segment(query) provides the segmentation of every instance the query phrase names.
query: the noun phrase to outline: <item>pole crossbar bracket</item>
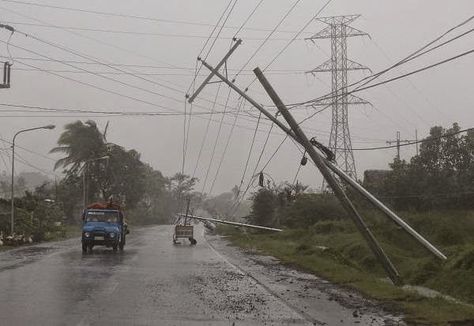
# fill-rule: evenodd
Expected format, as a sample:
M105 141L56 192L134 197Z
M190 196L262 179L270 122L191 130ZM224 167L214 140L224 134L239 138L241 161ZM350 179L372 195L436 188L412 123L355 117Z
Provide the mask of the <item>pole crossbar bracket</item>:
M234 44L228 52L215 68L217 72L224 64L225 68L225 72L227 76L227 60L242 42L242 40L241 39L237 39ZM211 70L211 72L208 77L205 78L205 79L192 95L188 98L188 103L192 103L210 81L214 76L215 72ZM199 61L204 64L204 60L202 58L198 57L198 61Z

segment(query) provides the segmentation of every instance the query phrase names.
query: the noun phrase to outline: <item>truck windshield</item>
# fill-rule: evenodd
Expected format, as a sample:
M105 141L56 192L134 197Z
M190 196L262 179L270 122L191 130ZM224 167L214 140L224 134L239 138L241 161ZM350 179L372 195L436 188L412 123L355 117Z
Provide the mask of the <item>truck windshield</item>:
M86 215L86 222L105 222L114 223L118 222L118 212L114 211L88 211Z

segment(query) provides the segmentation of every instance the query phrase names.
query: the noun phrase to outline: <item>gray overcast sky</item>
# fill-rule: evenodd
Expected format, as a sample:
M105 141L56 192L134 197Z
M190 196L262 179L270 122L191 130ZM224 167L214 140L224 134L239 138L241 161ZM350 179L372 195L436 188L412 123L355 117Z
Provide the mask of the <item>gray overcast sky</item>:
M14 59L11 90L0 90L1 103L35 105L61 109L91 109L109 111L177 111L184 112L184 95L193 78L195 59L228 1L207 0L179 1L121 0L43 1L27 0L35 3L156 18L148 20L106 16L0 1L0 22L7 22L20 31L96 59L101 62L151 66L147 67L119 67L128 72L138 73L153 83L128 75L120 74L104 65L70 63L76 67L95 72L113 72L106 76L142 89L132 88L96 75L73 72L76 68L56 62L21 59L45 56L59 60L88 61L82 58L19 33L13 35L9 49ZM399 131L404 139L414 139L415 129L422 138L433 125L449 126L455 121L465 128L474 126L472 73L474 66L474 56L470 55L436 68L390 84L358 93L374 105L350 107L350 126L354 148L383 145ZM332 0L320 16L362 14L352 25L370 34L371 39L362 36L348 40L348 57L377 71L383 69L474 14L474 2L470 0L443 1L439 0L371 1ZM10 107L0 106L0 137L10 141L16 130L51 123L59 125L56 130L23 134L18 141L19 145L45 155L53 147L65 124L78 119L95 119L102 128L110 121L108 140L139 151L143 160L170 176L181 169L183 129L183 116L123 117L53 113L12 112ZM268 77L283 99L288 103L311 99L330 91L330 74L314 76L302 74L328 59L330 40L322 40L314 44L301 39L324 28L324 24L313 21L305 31L268 69ZM277 31L250 62L236 80L238 86L245 88L254 79L251 70L257 66L265 67L296 33L327 1L301 0ZM247 61L269 32L254 29L272 30L295 1L265 0L238 36L244 41L229 61L230 74L235 74ZM238 121L212 193L225 192L240 182L257 119L243 114ZM472 49L474 37L470 34L441 49L407 64L384 77L392 77ZM301 155L288 140L265 170L277 181L293 180ZM192 117L185 172L192 175L209 116ZM395 155L395 150L355 153L359 178L366 169L385 168ZM328 142L330 127L330 109L303 124L309 136L316 136L323 144ZM196 176L204 180L221 118L217 113L213 118ZM205 192L209 190L235 116L229 113L225 118ZM238 0L226 24L231 27L240 26L259 1ZM236 29L225 28L207 60L214 64L226 53ZM207 87L193 109L200 112L209 110L218 86L214 84ZM300 171L299 180L316 188L320 186L321 176L312 166L308 165ZM67 80L43 71L31 71L25 64L47 70L124 95L140 99L140 102ZM41 169L52 171L53 161L37 155L20 151L21 157ZM265 120L260 126L249 169L253 168L270 126ZM275 128L263 157L264 163L283 138L283 134ZM136 34L70 30L26 24L54 25L92 29L129 31ZM269 105L270 101L256 81L250 87L249 94L261 103ZM222 111L229 90L222 86L215 110ZM234 111L238 103L238 95L231 93L228 111ZM295 114L300 121L314 111L302 109ZM415 148L403 148L401 157L409 159ZM352 72L349 79L354 81L364 76L362 72ZM5 43L0 43L0 55L9 57ZM473 28L473 21L451 35ZM10 35L4 29L0 34L0 40L6 41ZM256 117L257 111L247 104L244 108ZM207 72L203 69L197 79L199 84ZM33 170L21 163L18 170ZM204 24L170 23L165 20ZM0 160L0 171L6 168ZM9 162L3 150L7 168Z

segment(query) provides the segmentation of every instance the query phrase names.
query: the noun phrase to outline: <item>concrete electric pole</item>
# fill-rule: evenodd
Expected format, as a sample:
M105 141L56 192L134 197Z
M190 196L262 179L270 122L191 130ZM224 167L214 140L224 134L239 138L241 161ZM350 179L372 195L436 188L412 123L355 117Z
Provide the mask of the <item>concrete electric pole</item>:
M199 93L210 81L214 76L223 82L249 102L265 116L289 136L302 145L324 177L338 199L354 222L358 229L394 284L400 284L401 280L397 270L375 238L371 231L346 194L344 189L335 177L336 174L341 181L345 181L388 217L391 219L432 253L439 258L445 260L446 256L413 229L392 211L366 190L350 176L330 161L333 160L323 156L328 154L323 151L319 153L313 148L314 144L306 136L263 74L260 69L256 68L254 72L261 83L286 121L288 125L286 125L269 112L238 87L218 70L200 58L197 59L210 71L210 74L192 96L187 98L190 102L197 97ZM236 48L240 43L238 39L235 45ZM235 51L234 47L230 51ZM221 61L218 65L223 65Z
M405 139L407 140L401 140L400 131L397 131L395 140L390 140L385 142L389 145L396 144L397 151L397 155L396 157L399 161L400 159L400 151L401 143L409 143L416 142L416 152L417 156L419 152L418 145L418 141L417 130L415 130L415 140L411 140Z

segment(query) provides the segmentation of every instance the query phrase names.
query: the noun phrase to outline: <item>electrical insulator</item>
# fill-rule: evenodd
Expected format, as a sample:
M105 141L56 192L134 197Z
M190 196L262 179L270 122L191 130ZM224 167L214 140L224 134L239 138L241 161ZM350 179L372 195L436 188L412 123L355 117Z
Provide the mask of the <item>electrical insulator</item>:
M305 166L306 165L308 160L306 156L303 156L300 163L301 163L302 166Z

